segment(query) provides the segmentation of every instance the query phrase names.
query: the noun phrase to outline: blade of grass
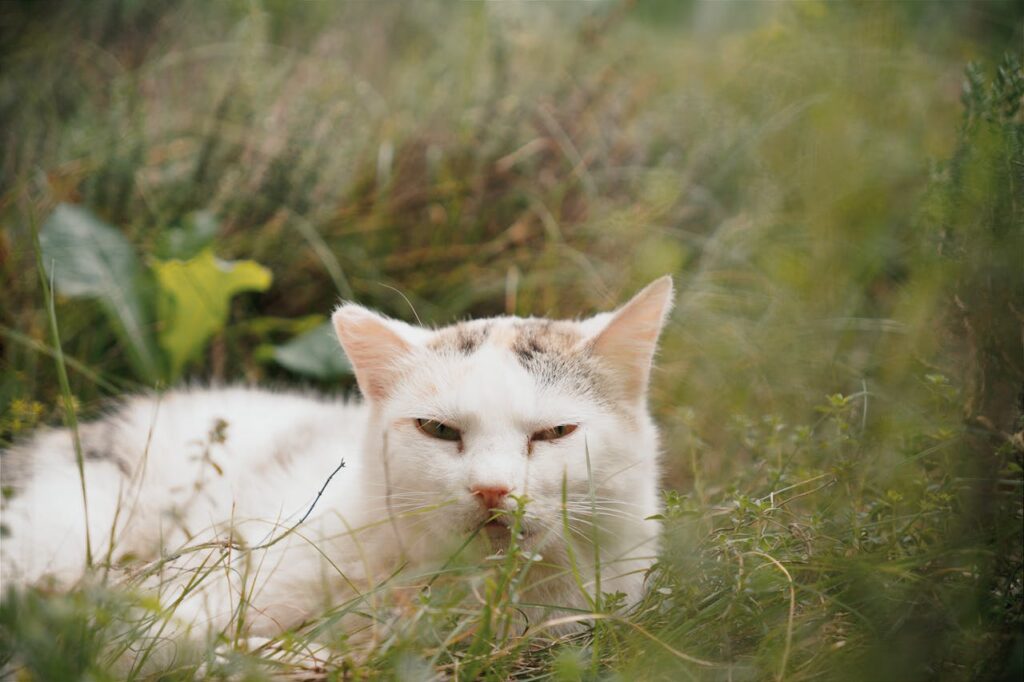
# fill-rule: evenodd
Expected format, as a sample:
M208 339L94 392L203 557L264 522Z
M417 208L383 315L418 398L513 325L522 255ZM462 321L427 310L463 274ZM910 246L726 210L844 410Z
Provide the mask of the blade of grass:
M588 440L584 437L589 493L591 508L591 524L594 558L594 597L593 602L595 611L600 611L602 607L601 562L598 519L596 501L596 489L594 481ZM591 671L595 678L599 675L600 653L602 641L601 631L596 621L594 627L594 635L591 647Z
M64 410L64 422L71 432L82 497L86 548L86 568L91 569L93 563L87 491L84 468L84 458L78 428L77 416L68 378L65 360L60 339L53 292L52 282L48 281L42 258L38 226L34 211L31 211L29 221L32 234L36 263L46 307L53 344L54 356Z
M290 210L286 209L288 216L293 220L296 227L318 258L334 284L340 296L345 300L353 300L355 296L341 265L315 226L303 217Z

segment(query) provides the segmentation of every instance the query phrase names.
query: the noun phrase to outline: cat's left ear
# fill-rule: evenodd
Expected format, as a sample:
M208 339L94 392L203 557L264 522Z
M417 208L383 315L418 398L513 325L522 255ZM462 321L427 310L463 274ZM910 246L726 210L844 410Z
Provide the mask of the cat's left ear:
M423 336L429 334L426 330L386 317L354 303L345 303L336 309L332 317L332 322L339 340L352 366L361 391L368 400L375 401L382 400L390 395L398 382L408 359Z
M649 284L622 307L611 313L606 313L583 322L585 331L592 334L587 342L592 355L603 361L611 370L626 400L641 400L646 394L650 372L659 336L672 304L674 290L671 277L666 275Z

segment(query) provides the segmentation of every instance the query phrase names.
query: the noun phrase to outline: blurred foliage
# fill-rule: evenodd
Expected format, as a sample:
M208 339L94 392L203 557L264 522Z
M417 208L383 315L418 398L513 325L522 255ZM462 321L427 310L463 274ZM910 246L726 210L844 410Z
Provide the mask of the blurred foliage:
M610 308L655 275L674 273L681 295L663 342L651 406L665 432L666 544L646 601L621 620L598 621L588 634L556 641L498 633L489 647L475 633L516 606L516 595L487 592L488 613L460 608L465 582L398 606L408 624L366 661L344 663L350 674L531 676L564 679L1019 679L1024 668L1022 549L1024 250L1024 126L1021 57L1024 11L1018 2L833 2L359 3L195 0L60 2L7 2L0 24L0 116L4 146L0 175L0 440L18 438L35 424L60 420L59 393L31 234L41 216L89 216L105 225L101 266L143 283L153 263L197 259L208 248L227 259L256 261L274 273L270 289L238 295L217 312L212 338L177 354L184 377L292 382L302 375L326 388L352 389L343 361L328 369L333 342L323 321L340 298L352 298L402 319L432 323L503 313L573 316ZM96 413L105 397L153 385L136 338L161 339L169 319L159 306L132 303L129 288L72 298L57 269L57 316L75 397L85 413ZM12 647L40 680L48 678L29 637L18 633ZM128 306L142 333L110 313ZM517 568L511 564L490 577L498 585Z
M153 312L144 304L146 287L143 272L131 244L114 228L99 220L87 210L76 206L62 204L57 206L38 235L40 258L57 292L68 297L83 297L97 300L129 353L137 375L144 381L154 381L160 376L155 346L148 331Z
M199 251L185 260L175 257L164 260L151 257L148 271L141 267L132 247L119 232L81 207L59 204L38 235L41 262L59 294L71 298L91 298L100 302L111 325L129 351L137 377L147 383L172 383L179 378L186 363L202 352L210 337L223 329L227 320L229 300L241 291L263 291L270 287L272 277L270 271L251 261L225 262L215 258L210 248L202 247L212 239L217 227L210 218L202 216L184 228L168 230L157 251L183 256ZM147 325L143 320L157 320L156 325ZM155 351L158 344L163 352L162 357ZM150 328L156 328L155 341Z
M298 374L320 379L333 379L352 374L351 366L343 353L339 353L339 348L333 325L329 323L323 323L315 328L273 349L271 357L280 365Z

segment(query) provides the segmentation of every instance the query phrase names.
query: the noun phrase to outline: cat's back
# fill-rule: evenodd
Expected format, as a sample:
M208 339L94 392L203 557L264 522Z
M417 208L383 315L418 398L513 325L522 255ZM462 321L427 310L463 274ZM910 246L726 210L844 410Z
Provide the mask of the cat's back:
M111 405L101 417L79 424L79 438L86 463L106 463L128 474L136 474L141 466L179 470L185 463L210 458L218 452L228 458L216 466L242 470L267 463L268 458L280 465L305 449L304 462L311 458L308 448L316 447L320 438L350 443L361 437L365 407L358 402L295 391L276 391L238 386L187 387L161 393L132 396ZM47 429L2 454L6 484L18 487L43 469L52 469L75 458L73 437L68 429Z
M314 490L344 457L350 470L355 466L365 425L365 407L360 403L306 393L273 391L240 387L209 388L185 389L127 406L117 421L124 443L133 443L137 450L126 455L145 458L147 466L166 467L166 479L173 479L181 466L192 470L188 483L197 478L230 486L233 503L252 508L251 500L281 499L284 504L293 498L305 498L312 486Z
M79 425L79 434L89 506L89 518L94 537L106 535L115 519L126 522L125 508L132 509L130 521L119 534L128 547L141 546L170 520L186 535L230 519L287 519L308 503L343 459L346 471L331 488L347 487L359 468L358 455L366 418L363 404L308 393L234 387L188 387L162 393L130 397L112 405L102 417ZM13 554L32 555L27 564L39 564L37 555L83 537L81 488L73 437L68 429L48 429L0 455L5 488L13 494L4 504L4 527L9 536L3 553L6 564ZM27 574L43 573L43 565ZM53 568L51 555L45 562Z
M113 453L124 447L133 447L134 451L120 453L131 458L148 457L157 452L198 455L213 450L220 450L232 458L228 465L237 464L241 467L263 464L268 456L280 462L301 453L309 461L308 449L316 446L321 438L350 443L361 436L365 409L361 403L309 393L229 386L209 388L184 388L162 394L131 399L104 421L109 442L101 445L101 449Z

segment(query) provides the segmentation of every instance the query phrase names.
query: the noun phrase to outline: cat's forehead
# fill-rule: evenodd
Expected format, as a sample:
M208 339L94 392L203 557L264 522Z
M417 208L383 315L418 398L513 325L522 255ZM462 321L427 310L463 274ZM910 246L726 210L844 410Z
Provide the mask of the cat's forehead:
M579 323L570 321L539 318L497 317L462 322L438 329L428 346L437 351L471 355L485 345L507 349L526 358L538 353L556 353L564 355L579 351L583 336Z
M587 388L592 382L593 374L584 332L581 324L573 321L536 318L501 317L463 322L439 329L427 345L431 350L454 359L475 357L483 351L506 352L513 361L543 384L566 383L578 390Z
M581 353L584 337L579 324L559 319L547 319L535 317L492 317L485 319L476 319L439 329L427 345L431 349L439 352L470 356L484 346L508 350L526 363L540 355L559 355L564 357Z

